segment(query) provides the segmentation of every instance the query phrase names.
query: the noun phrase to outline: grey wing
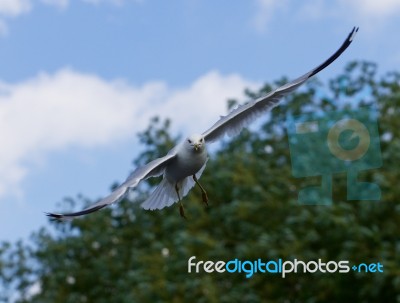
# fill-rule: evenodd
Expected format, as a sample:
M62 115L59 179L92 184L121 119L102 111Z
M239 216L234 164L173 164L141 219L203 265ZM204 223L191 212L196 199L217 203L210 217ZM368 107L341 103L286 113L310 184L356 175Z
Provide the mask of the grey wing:
M139 182L148 178L158 176L162 174L168 164L176 155L176 149L172 149L166 156L156 159L143 166L138 168L130 174L126 181L119 186L108 196L102 199L98 202L81 211L76 212L72 213L63 214L51 213L46 213L47 216L58 219L66 219L84 215L91 213L105 207L106 206L119 201L125 196L129 189L137 186Z
M340 56L349 46L358 30L355 26L339 49L330 57L324 62L310 71L294 80L259 98L237 108L225 116L221 117L215 124L202 134L204 137L206 142L212 142L222 137L226 134L232 136L237 134L246 126L262 114L278 105L284 96L292 92L304 83L310 78L328 66Z

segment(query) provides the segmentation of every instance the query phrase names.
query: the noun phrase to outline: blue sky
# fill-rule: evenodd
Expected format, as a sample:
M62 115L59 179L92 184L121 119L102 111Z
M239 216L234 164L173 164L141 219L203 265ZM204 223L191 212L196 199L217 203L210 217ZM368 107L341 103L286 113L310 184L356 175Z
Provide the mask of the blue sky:
M57 211L57 204L65 197L75 197L80 193L89 198L96 199L108 193L111 184L115 181L122 181L133 168L131 162L142 148L138 143L136 134L147 127L150 117L157 115L173 119L173 132L183 134L203 131L226 112L226 99L231 98L243 99L243 88L257 89L263 83L283 76L296 77L325 60L342 42L354 25L359 25L360 31L351 47L331 66L320 74L320 79L326 80L340 73L347 62L356 59L377 62L381 73L398 69L400 58L398 31L400 27L400 2L396 0L312 0L186 1L118 0L0 0L0 240L16 240L47 224L43 211Z

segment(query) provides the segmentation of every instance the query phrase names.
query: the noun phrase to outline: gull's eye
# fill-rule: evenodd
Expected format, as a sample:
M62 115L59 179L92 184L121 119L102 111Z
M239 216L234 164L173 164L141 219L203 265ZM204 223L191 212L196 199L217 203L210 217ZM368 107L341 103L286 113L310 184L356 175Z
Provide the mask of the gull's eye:
M192 142L190 139L186 140L189 141L187 142L191 144Z
M202 139L201 137L200 142L203 142L203 138Z

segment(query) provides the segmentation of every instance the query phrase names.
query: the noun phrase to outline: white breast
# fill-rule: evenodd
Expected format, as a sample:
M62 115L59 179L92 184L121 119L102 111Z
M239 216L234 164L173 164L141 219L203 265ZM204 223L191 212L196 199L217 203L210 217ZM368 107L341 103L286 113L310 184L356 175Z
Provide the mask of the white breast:
M191 150L184 149L180 149L177 155L176 159L171 162L166 169L165 176L170 182L174 183L180 181L189 176L196 174L202 167L205 163L207 159L207 153L206 148L199 152L195 152Z

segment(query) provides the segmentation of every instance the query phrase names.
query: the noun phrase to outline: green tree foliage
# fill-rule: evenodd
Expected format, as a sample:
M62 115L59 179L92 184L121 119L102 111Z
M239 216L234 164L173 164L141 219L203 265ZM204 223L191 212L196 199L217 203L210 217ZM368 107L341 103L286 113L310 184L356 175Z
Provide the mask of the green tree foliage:
M0 249L0 278L3 283L4 302L12 287L19 291L18 302L62 303L93 302L99 303L120 302L400 302L400 189L397 185L400 175L397 165L400 161L400 73L390 73L378 78L375 64L363 62L349 63L342 75L331 80L328 88L316 80L310 81L304 88L290 96L255 127L244 131L237 137L225 141L216 153L212 154L200 181L208 191L210 207L206 208L202 202L199 188L194 188L184 200L188 221L181 219L176 205L161 211L145 211L140 208L140 203L157 182L149 181L143 190L136 189L128 200L83 218L68 222L53 222L54 230L44 228L32 234L32 241L15 245L4 244ZM321 180L317 177L295 179L291 173L291 162L285 123L288 112L295 115L318 111L332 111L346 107L369 107L374 105L378 107L383 168L362 172L360 178L378 183L382 191L382 201L347 201L346 173L336 174L333 181L334 203L330 206L314 206L298 205L297 198L299 189L311 184L318 185ZM258 273L247 279L244 273L188 273L187 262L192 255L199 260L263 259L304 260L348 260L352 263L382 262L385 272L377 273L289 274L284 279L278 274ZM178 140L169 135L169 121L160 121L155 117L147 130L138 136L147 149L133 163L142 164L165 153ZM283 79L273 84L267 84L258 92L246 92L249 97L256 97L285 82ZM70 207L83 205L74 201Z

